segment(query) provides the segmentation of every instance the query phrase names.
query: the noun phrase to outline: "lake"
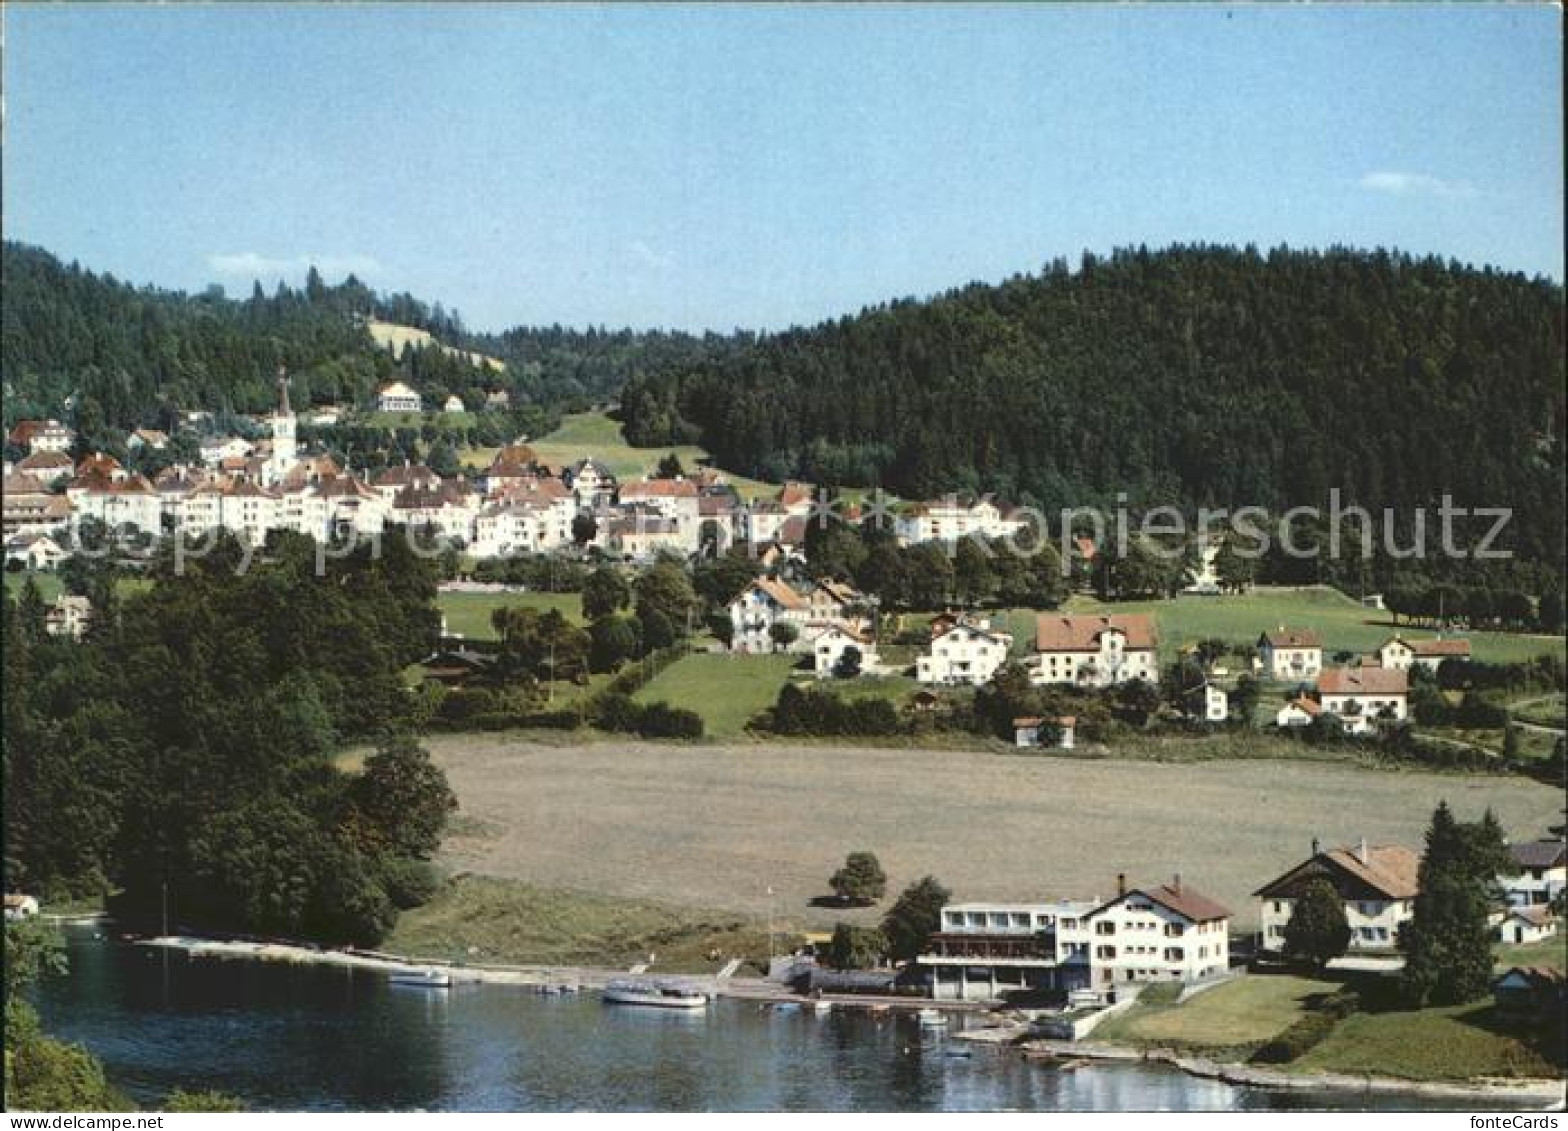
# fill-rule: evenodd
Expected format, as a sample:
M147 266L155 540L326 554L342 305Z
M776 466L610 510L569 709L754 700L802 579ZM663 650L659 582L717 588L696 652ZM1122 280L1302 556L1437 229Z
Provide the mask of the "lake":
M824 1016L721 1000L699 1015L604 1005L596 995L542 996L520 986L474 985L439 991L391 987L378 972L233 959L202 958L106 941L88 927L67 930L71 973L38 986L34 996L49 1032L82 1043L103 1060L111 1079L143 1104L154 1105L172 1088L220 1089L264 1110L697 1111L1227 1110L1367 1106L1361 1096L1276 1094L1198 1079L1156 1065L1108 1064L1063 1070L1032 1063L1014 1053L921 1031L913 1017L843 1010ZM1411 1107L1384 1099L1379 1107Z

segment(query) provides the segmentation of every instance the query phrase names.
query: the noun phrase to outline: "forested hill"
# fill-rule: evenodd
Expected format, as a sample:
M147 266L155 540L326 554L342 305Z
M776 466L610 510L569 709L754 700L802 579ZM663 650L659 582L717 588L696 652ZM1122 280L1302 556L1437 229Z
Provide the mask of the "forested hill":
M1558 560L1563 533L1564 333L1562 288L1547 282L1388 253L1273 251L1176 247L1085 258L1076 272L1059 260L1041 274L959 289L928 301L900 301L815 327L759 337L745 349L633 380L621 398L630 440L647 444L699 439L728 469L775 478L798 476L827 483L880 483L912 497L977 488L1050 508L1107 501L1126 490L1135 504L1324 505L1332 485L1366 506L1413 506L1448 492L1472 504L1516 507L1523 552Z
M43 249L6 241L3 250L4 303L0 334L5 383L5 422L35 416L65 416L65 399L75 393L81 406L78 430L167 427L178 409L260 412L275 402L274 374L280 364L290 370L295 405L365 403L377 385L396 375L408 379L437 406L451 392L479 404L485 391L505 387L518 402L552 407L611 396L645 364L688 364L722 347L726 340L656 332L522 327L495 335L469 333L456 313L405 294L379 295L354 277L329 285L312 269L304 288L253 289L247 298L229 298L216 286L197 295L132 285L60 260ZM373 343L362 322L370 316L431 331L444 345L483 352L506 364L500 375L435 348L408 351L399 363Z

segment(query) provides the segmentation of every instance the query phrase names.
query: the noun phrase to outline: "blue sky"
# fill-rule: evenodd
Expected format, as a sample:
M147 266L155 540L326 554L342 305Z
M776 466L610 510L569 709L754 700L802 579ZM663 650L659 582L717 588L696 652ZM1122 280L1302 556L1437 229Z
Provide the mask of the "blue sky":
M1054 256L1176 241L1398 247L1563 278L1561 43L1558 10L1547 6L897 7L598 8L291 6L93 8L6 6L5 233L131 280L194 289L214 281L247 293L253 276L301 278L305 261L457 308L477 328L533 323L773 328L851 312L868 303L1034 270Z

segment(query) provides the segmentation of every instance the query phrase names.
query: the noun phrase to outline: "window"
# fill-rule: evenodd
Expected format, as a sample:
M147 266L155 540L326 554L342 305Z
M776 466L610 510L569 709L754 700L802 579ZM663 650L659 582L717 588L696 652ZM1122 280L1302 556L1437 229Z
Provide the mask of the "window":
M1117 954L1115 946L1102 945L1096 948L1096 957L1101 959L1114 960Z
M1167 937L1176 938L1182 937L1185 932L1185 928L1181 924L1171 923L1166 923L1163 934Z
M1167 962L1179 963L1185 961L1185 954L1183 948L1165 948L1164 957Z
M1107 936L1115 934L1116 930L1116 924L1111 921L1101 921L1096 924L1096 934L1103 936Z

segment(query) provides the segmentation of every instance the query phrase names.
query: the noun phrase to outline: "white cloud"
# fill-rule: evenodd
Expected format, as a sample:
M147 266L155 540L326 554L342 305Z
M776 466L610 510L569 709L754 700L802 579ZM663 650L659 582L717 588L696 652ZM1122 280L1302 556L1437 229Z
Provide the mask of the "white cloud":
M1363 176L1359 182L1360 188L1395 195L1426 195L1447 198L1470 198L1477 195L1475 188L1466 181L1450 181L1426 174L1398 171L1374 171Z
M352 273L362 278L379 272L382 265L372 256L357 254L309 254L290 257L275 257L247 251L238 253L219 253L208 256L208 267L222 275L250 279L262 278L303 277L312 265L330 281Z

